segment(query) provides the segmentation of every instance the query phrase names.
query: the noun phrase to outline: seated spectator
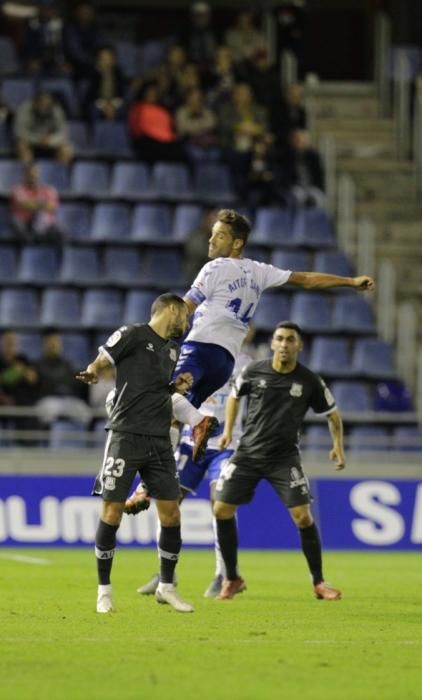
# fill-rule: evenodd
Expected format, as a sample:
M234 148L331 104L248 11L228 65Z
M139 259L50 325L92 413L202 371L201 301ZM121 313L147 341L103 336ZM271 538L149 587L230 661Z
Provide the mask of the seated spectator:
M50 157L55 156L60 162L69 163L73 156L73 150L68 140L66 120L63 109L57 104L49 93L39 92L33 99L22 103L16 111L14 129L18 157L25 163L31 162L34 157Z
M0 95L0 124L6 124L8 128L10 128L13 120L13 111L1 94Z
M11 406L32 407L37 399L37 391L38 375L34 367L26 357L18 352L18 340L16 334L11 331L3 331L0 359L0 406ZM39 426L33 417L15 417L7 421L10 426L18 430L33 430Z
M231 168L234 185L238 195L242 197L246 196L248 175L252 151L256 139L265 137L267 133L267 115L265 110L255 102L253 93L249 85L245 83L240 83L235 86L232 96L232 101L221 108L219 116L220 126L220 143L226 150L227 158Z
M259 49L249 63L248 68L248 82L251 86L257 102L266 108L268 114L271 131L276 135L284 126L285 116L283 112L284 100L281 85L279 67L271 63L267 49Z
M219 151L216 147L217 142L216 133L217 119L215 113L204 104L204 97L202 91L198 89L193 89L187 95L184 104L177 111L175 116L177 136L184 141L188 154L195 160L204 160L218 157Z
M102 47L97 53L94 73L91 78L88 85L86 95L86 110L89 118L113 121L123 117L123 111L125 88L123 75L121 70L117 63L116 53L113 47Z
M174 45L168 48L166 61L157 69L152 77L156 79L159 85L160 96L164 105L172 110L176 109L182 104L185 93L191 79L193 69L196 75L199 76L197 67L190 63L188 63L186 51L182 46Z
M86 79L93 73L96 53L102 43L96 21L96 13L95 8L91 2L87 1L83 1L76 4L74 11L74 16L72 21L65 24L63 35L63 39L65 58L72 67L72 72L77 80Z
M181 38L181 43L186 49L189 60L195 63L199 68L201 75L205 75L212 60L217 46L217 37L212 25L211 7L207 2L196 2L191 5L187 26Z
M76 418L81 423L88 425L91 419L91 413L86 401L87 395L86 387L82 387L82 394L80 385L75 378L76 370L68 360L63 356L61 335L53 329L49 329L44 333L42 355L37 364L37 369L39 381L38 386L38 393L39 399L36 406L40 422L49 425L59 418L64 417Z
M324 186L324 172L320 157L317 151L311 147L309 133L302 129L296 129L291 132L289 140L289 146L284 162L281 163L284 182L286 187L290 189L295 199L295 202L301 206L315 206L324 207L325 203Z
M239 13L236 19L235 26L226 32L225 42L231 51L233 61L237 64L246 63L252 61L258 52L263 50L267 50L267 43L264 34L256 28L254 21L254 14L250 11L246 10Z
M286 96L282 103L279 127L278 131L280 144L288 142L290 135L293 130L305 130L307 121L305 105L304 104L304 92L303 87L299 84L291 84L287 89Z
M170 111L160 103L158 81L151 80L145 83L141 89L137 99L129 110L129 130L134 148L141 160L148 162L165 161L182 161L186 158L183 146L177 138L173 117Z
M63 22L52 2L46 0L38 6L36 16L28 20L23 37L22 58L27 72L38 74L52 74L69 73L70 67L65 61L63 43Z
M272 135L267 134L263 136L255 139L251 155L248 177L247 188L247 198L249 205L253 208L261 206L269 206L278 201L284 201L280 195L273 139Z
M219 46L215 53L213 62L209 70L205 83L209 104L215 108L219 107L224 103L230 100L236 83L241 81L245 74L234 64L231 51L227 46Z
M43 243L52 242L60 242L63 235L57 223L57 218L59 203L59 196L57 190L52 185L42 185L39 180L39 174L38 167L33 163L29 163L25 166L24 177L24 182L15 186L12 192L10 218L11 227L17 239L22 241Z

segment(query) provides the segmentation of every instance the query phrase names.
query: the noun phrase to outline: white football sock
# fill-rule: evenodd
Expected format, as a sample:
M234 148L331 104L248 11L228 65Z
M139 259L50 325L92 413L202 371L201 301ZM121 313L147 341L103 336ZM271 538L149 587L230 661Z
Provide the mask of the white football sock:
M215 576L219 576L221 575L226 579L226 569L224 561L218 541L217 532L217 528L216 519L213 515L212 519L212 523L214 535L215 551L215 557L216 563Z
M203 420L204 416L190 403L186 397L178 393L174 393L171 397L173 406L173 415L175 419L184 424L187 424L194 428L197 425Z

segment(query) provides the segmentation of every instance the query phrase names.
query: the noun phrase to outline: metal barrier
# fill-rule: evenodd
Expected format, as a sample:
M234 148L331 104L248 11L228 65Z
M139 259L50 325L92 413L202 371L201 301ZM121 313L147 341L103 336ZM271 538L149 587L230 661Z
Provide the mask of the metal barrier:
M405 50L399 50L397 54L397 67L394 78L394 109L396 140L396 147L397 157L402 160L410 158L410 139L411 99L411 73L408 56Z
M334 137L326 132L321 138L319 144L319 149L323 162L325 177L325 183L326 205L328 211L332 214L334 214L336 207L336 188L337 184L336 177L336 143Z
M353 178L347 174L341 174L338 180L337 197L337 230L339 245L348 255L354 256L356 249L356 221L355 208L356 190Z
M364 218L366 219L360 219L357 224L357 240L356 263L359 274L363 273L374 277L376 272L375 268L376 246L376 226L371 220Z
M413 141L412 148L415 167L415 174L416 194L418 198L422 191L422 93L417 91L415 97L414 112L413 135Z
M401 376L409 387L415 386L417 351L417 316L413 305L408 302L403 302L398 306L397 313L397 325L396 360L398 369Z
M285 90L288 86L292 84L297 83L298 79L298 66L296 57L293 52L286 50L281 53L280 60L281 82L282 88Z
M390 260L384 259L379 263L377 278L377 314L378 330L383 339L387 342L393 342L395 338L396 306L396 272L393 264Z
M418 419L419 424L422 428L422 347L418 350L417 361L417 377L416 400L416 408Z
M391 51L392 42L391 37L392 32L390 19L383 11L376 14L375 23L375 44L374 67L374 75L379 101L380 117L388 117L391 113L391 93L388 72L388 57Z

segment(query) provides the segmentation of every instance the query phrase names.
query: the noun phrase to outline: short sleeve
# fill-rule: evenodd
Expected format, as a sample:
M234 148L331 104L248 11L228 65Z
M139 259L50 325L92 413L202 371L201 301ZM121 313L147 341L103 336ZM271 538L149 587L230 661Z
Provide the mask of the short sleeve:
M315 375L314 384L310 404L315 413L321 415L325 415L331 413L336 407L335 400L330 390L321 377Z
M248 367L244 367L241 371L236 378L232 387L231 396L237 399L250 393L251 385L250 376L248 371Z
M203 266L186 295L185 298L189 299L197 306L210 297L213 289L215 289L215 281L220 266L216 261L212 261Z
M292 274L290 270L285 270L266 263L258 263L262 269L263 278L262 283L262 289L264 289L272 287L281 286L287 283L291 275Z
M137 337L136 328L133 326L123 326L113 332L111 336L107 339L106 343L98 348L99 352L103 353L112 364L114 365L126 356L130 355L136 346Z

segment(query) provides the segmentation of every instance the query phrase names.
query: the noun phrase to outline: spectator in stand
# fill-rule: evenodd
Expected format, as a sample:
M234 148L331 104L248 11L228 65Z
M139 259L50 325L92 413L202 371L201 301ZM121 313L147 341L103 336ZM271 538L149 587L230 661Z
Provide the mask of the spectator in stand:
M166 61L153 73L152 77L158 81L160 94L162 98L163 104L171 110L176 109L182 104L187 85L191 79L191 68L198 76L198 70L193 64L188 63L186 51L181 45L174 45L168 48Z
M11 202L10 221L12 230L18 240L27 242L46 243L51 242L56 243L62 241L63 234L58 225L57 220L59 197L57 190L51 185L40 184L38 168L35 163L31 162L25 166L24 177L24 182L15 186L12 191Z
M210 5L206 2L195 2L190 9L189 19L187 29L183 34L181 40L182 45L186 48L189 60L194 62L199 68L201 75L207 75L208 68L213 59L217 45L217 41L215 32L212 26L212 21Z
M158 161L185 161L185 152L182 144L177 138L173 117L170 111L161 104L157 80L149 80L144 84L139 93L138 98L131 107L129 113L129 130L134 148L141 160L152 163Z
M192 279L195 279L199 271L209 260L208 249L212 226L215 222L218 211L214 209L203 209L201 222L197 228L190 232L188 237L185 243L183 261L183 276L185 284L191 284Z
M305 0L281 0L277 6L273 9L276 25L276 48L278 57L283 52L287 50L293 53L297 60L299 75L301 79L305 73L304 58L304 46L305 26L306 4Z
M122 71L117 63L116 53L113 47L109 46L104 46L97 51L94 73L89 82L86 93L86 111L88 118L95 119L104 119L108 121L114 121L123 117L123 113L125 90L125 85Z
M274 140L271 134L265 134L264 136L255 139L252 151L250 162L247 187L248 187L247 200L249 205L253 208L261 206L269 206L278 201L285 202L280 195L274 147Z
M323 207L325 203L324 186L324 172L320 157L317 151L311 147L309 133L302 129L296 129L291 132L289 140L289 147L285 160L281 165L285 186L291 191L296 203L301 206L318 206Z
M63 22L52 0L44 0L38 7L36 16L29 19L26 26L23 38L22 57L26 70L31 73L38 74L68 74L71 68L65 61L63 42Z
M25 163L31 162L34 157L50 157L54 156L63 163L69 163L73 156L73 150L68 140L66 118L62 107L58 105L50 94L45 92L38 92L32 100L26 101L19 106L16 112L14 128L17 152L19 158Z
M283 121L283 106L284 102L282 93L279 68L270 62L268 51L265 49L258 50L248 66L248 81L251 86L257 102L266 108L268 114L271 133L277 134L280 129Z
M81 387L75 378L77 371L69 361L64 357L61 337L55 329L47 329L43 337L43 346L42 355L37 364L38 381L38 393L39 399L36 405L40 422L49 425L60 417L70 417L88 426L91 419L91 413L87 403L87 387Z
M91 2L83 1L77 4L74 11L73 21L65 24L63 36L65 58L72 67L73 74L76 80L87 79L94 71L96 53L103 42L102 42L97 25L95 8Z
M230 50L235 64L242 64L252 62L258 52L267 49L267 43L264 34L256 28L254 15L250 10L245 10L238 14L235 22L235 26L227 31L225 39L225 43Z
M177 136L184 141L187 154L193 161L214 159L218 158L220 152L217 146L216 132L217 120L215 113L205 105L203 92L198 89L193 89L187 93L184 104L177 111L175 116Z
M14 332L7 330L3 332L0 359L0 406L9 406L32 407L37 399L37 390L38 376L36 370L27 358L18 352L18 339ZM19 430L31 430L38 427L35 419L31 417L17 417L7 421L9 426Z
M227 46L219 46L215 53L214 60L205 82L209 104L216 108L220 107L231 99L232 93L236 83L241 81L244 77L244 73L234 64L231 51Z
M231 168L234 185L237 193L241 198L247 195L248 176L252 152L256 139L265 138L267 134L267 117L266 110L255 102L253 93L248 83L240 83L235 86L232 95L232 101L221 108L219 116L220 126L220 142L222 147L226 149L227 158Z

